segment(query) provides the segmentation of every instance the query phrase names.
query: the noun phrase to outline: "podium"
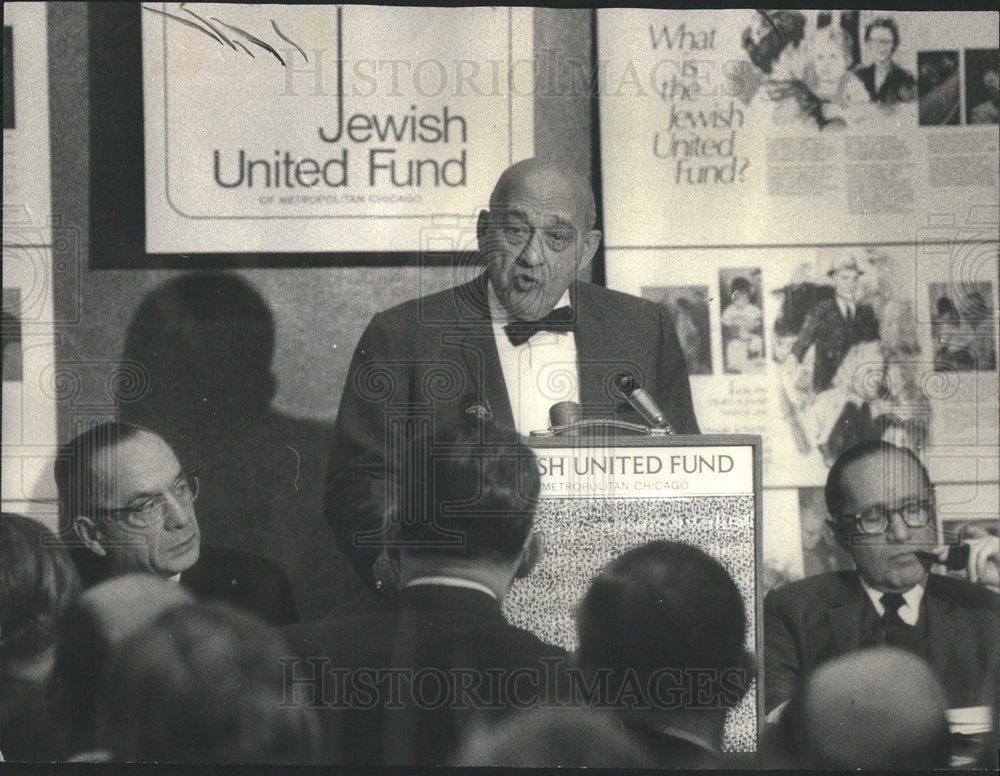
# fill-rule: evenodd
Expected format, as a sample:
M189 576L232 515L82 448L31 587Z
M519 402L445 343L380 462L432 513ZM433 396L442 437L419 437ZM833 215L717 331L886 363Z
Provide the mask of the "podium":
M503 606L509 621L538 635L542 640L572 650L576 647L574 614L591 580L605 564L628 549L659 538L695 545L720 562L734 579L744 599L747 619L746 645L762 662L761 595L761 437L744 435L629 435L611 432L574 436L533 436L525 441L538 456L541 479L541 498L534 525L545 534L545 553L531 574L515 582ZM742 703L729 712L723 746L729 751L755 751L764 709L760 670Z

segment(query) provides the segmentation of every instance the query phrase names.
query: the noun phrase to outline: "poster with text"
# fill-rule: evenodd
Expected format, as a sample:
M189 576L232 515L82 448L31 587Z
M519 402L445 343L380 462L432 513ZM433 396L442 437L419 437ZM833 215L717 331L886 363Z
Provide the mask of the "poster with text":
M996 79L987 74L980 51L996 51L999 19L996 13L614 9L598 11L601 154L606 248L657 246L831 245L857 241L886 244L913 241L929 215L998 207L1000 140L995 124L985 123ZM973 98L976 123L962 103ZM609 258L609 281L615 277L614 258Z
M440 250L442 229L457 242L472 241L475 214L501 172L513 161L531 155L533 147L532 9L497 8L391 8L370 6L162 3L143 5L142 38L146 163L147 253L418 251L432 239Z

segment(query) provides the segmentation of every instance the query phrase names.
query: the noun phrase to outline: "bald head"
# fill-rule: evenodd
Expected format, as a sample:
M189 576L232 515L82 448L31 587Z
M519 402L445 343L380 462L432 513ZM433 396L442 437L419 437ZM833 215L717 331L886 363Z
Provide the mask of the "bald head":
M178 584L172 583L149 574L128 574L98 584L84 592L79 603L88 613L94 624L109 645L117 645L130 635L151 622L163 612L173 607L193 602L193 596Z
M913 653L893 648L881 648L855 652L831 661L818 668L805 683L796 702L786 713L795 714L800 765L815 768L858 769L913 769L946 767L949 759L949 734L945 712L947 701L944 691L929 665Z
M595 201L589 185L580 175L550 160L526 159L513 165L501 175L490 198L490 209L480 213L477 229L480 251L489 269L490 283L498 299L513 320L536 320L548 314L560 301L571 284L580 279L580 273L591 261L600 243L601 233L593 228L596 217Z
M581 219L580 226L584 229L592 229L596 221L596 202L589 182L579 173L552 160L541 158L530 158L518 162L507 168L501 175L496 184L490 197L489 205L491 210L496 210L506 205L512 192L524 186L533 186L535 180L545 180L550 187L578 204Z

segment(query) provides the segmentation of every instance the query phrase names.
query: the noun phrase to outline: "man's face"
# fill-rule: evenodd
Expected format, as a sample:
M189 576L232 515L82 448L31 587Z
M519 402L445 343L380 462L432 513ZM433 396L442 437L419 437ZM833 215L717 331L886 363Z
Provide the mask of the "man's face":
M143 431L104 451L94 466L95 502L92 510L96 524L95 537L105 551L109 565L115 575L132 572L150 572L163 576L171 576L189 568L199 557L200 534L192 503L171 493L170 489L182 472L179 462L170 447L156 434ZM119 509L136 505L148 498L162 494L165 501L162 514L140 528L128 523L124 515L103 514L100 509Z
M536 320L548 314L595 253L601 235L587 224L585 193L579 191L572 179L551 168L529 168L512 177L498 197L491 210L480 215L479 247L487 262L490 281L498 298L514 320Z
M871 54L874 61L882 63L887 63L891 61L894 50L894 38L891 30L885 27L878 26L871 29L867 42L870 48Z
M833 275L833 278L836 294L845 299L853 301L857 295L858 287L859 273L853 269L849 268L838 269Z
M876 535L864 535L855 526L837 533L839 541L852 556L860 574L872 587L887 592L904 592L922 581L927 574L932 561L919 559L914 553L918 550L931 551L936 543L935 527L933 521L920 528L909 528L898 514L892 514L887 532ZM891 509L909 501L927 498L928 486L920 469L913 460L904 454L889 451L873 453L848 465L842 472L841 514L857 514L869 507L879 505Z

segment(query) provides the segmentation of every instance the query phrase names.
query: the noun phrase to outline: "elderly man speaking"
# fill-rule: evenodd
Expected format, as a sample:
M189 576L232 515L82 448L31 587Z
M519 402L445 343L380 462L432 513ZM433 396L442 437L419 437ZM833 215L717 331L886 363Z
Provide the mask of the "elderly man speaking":
M578 277L596 253L602 233L595 229L596 210L592 190L579 176L550 161L531 159L516 163L502 174L477 224L478 262L486 270L470 282L375 314L361 338L350 367L337 417L325 501L325 513L345 554L369 585L377 581L373 567L386 537L383 522L386 487L394 481L395 454L412 430L404 431L406 424L451 423L465 413L493 419L524 434L549 427L549 407L564 400L579 403L585 416L627 418L628 405L614 389L616 377L626 372L649 392L677 433L698 433L682 348L666 311L658 305L580 281Z

